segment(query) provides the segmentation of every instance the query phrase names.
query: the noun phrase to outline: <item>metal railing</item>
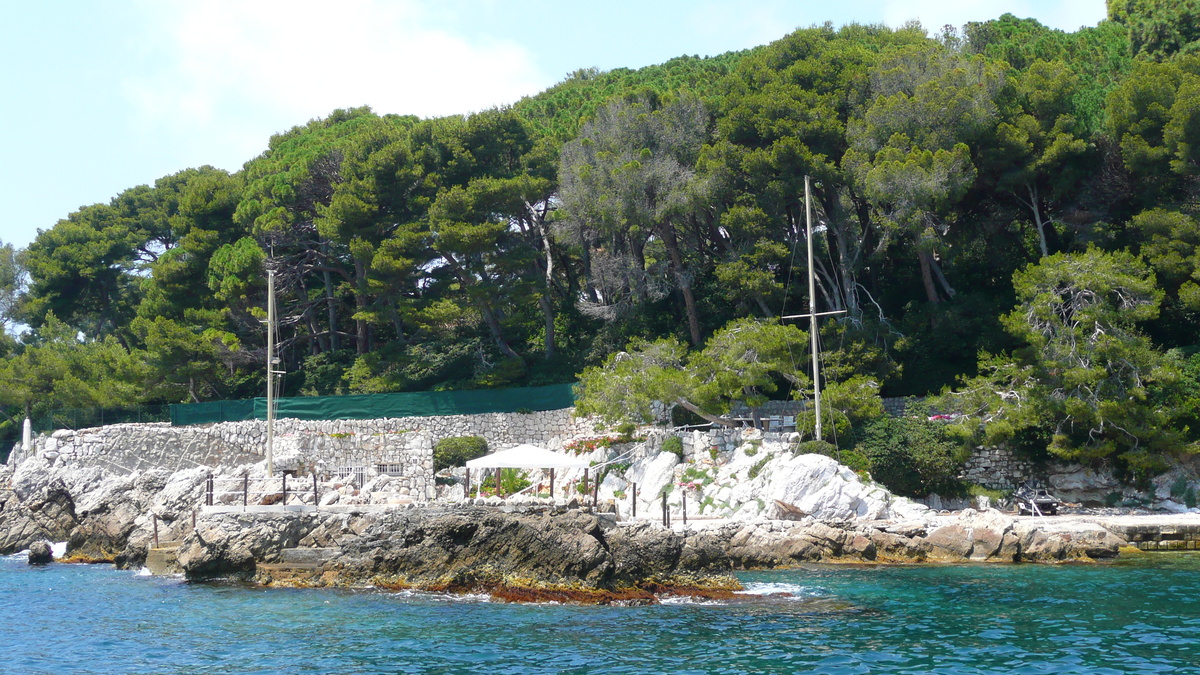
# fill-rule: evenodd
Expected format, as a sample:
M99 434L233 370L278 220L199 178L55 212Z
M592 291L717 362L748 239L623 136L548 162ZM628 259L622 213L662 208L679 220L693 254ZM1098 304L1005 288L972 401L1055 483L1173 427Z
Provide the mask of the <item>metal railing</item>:
M292 503L316 507L319 503L320 487L316 474L311 474L311 484L308 478L292 477L289 484L289 475L285 473L279 479L254 479L256 489L251 491L251 479L248 473L238 478L218 478L209 472L206 479L204 505L209 507L218 506L280 506L285 507ZM278 489L260 487L264 483L274 483L277 480ZM311 494L311 502L304 498Z

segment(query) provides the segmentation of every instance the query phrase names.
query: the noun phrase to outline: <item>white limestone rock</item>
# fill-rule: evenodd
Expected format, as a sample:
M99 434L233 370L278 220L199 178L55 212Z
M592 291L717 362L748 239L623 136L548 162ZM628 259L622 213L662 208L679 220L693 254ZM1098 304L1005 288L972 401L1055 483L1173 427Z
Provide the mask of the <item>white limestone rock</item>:
M662 452L651 458L646 458L635 461L625 473L626 480L637 484L638 494L639 512L648 512L649 505L658 499L664 488L673 483L675 478L675 468L679 463L678 457L672 453Z

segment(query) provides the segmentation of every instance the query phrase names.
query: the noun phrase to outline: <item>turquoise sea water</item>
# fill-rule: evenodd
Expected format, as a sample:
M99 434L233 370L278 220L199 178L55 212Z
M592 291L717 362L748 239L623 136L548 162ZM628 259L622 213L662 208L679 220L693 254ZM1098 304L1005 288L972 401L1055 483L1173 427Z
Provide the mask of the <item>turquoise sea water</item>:
M1200 554L1154 554L1129 563L1064 566L1013 565L880 567L830 566L740 575L755 596L735 603L679 603L630 608L498 604L481 599L370 591L266 589L237 584L192 584L98 566L28 567L21 558L0 558L0 673L673 673L1200 673ZM770 597L776 591L791 592L792 598Z

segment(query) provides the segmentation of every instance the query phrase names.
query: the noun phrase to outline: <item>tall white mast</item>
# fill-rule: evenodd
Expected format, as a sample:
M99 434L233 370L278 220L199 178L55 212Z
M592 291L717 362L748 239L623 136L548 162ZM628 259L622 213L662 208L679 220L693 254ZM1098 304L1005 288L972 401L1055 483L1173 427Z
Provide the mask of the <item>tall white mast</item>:
M837 310L820 313L816 311L815 277L814 264L811 197L811 178L805 175L805 202L808 267L809 313L783 316L782 319L809 318L813 378L815 422L814 434L815 440L822 440L822 422L821 413L818 328L817 320L820 316L840 314L845 310Z
M806 174L805 179L806 237L807 241L809 310L813 383L814 389L815 427L814 438L818 441L822 440L822 425L820 387L820 378L818 356L818 331L816 305L812 225L811 220L812 212L810 194L810 177Z
M273 451L275 408L274 404L275 363L275 337L276 327L274 281L274 269L268 269L267 332L267 391L266 395L267 405L266 468L268 476L273 476Z

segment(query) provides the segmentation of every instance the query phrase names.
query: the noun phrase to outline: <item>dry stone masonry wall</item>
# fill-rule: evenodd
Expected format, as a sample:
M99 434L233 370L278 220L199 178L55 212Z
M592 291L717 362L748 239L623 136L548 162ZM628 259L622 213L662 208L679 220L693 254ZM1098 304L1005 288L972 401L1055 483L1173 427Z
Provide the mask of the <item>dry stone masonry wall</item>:
M989 447L983 446L976 447L964 467L963 476L966 481L991 489L1007 490L1016 488L1034 476L1034 465L1028 461L1017 458L1008 446L1001 445Z
M571 408L522 414L493 414L327 421L278 420L275 427L275 468L306 474L311 470L361 486L366 481L385 474L399 490L419 498L433 499L434 489L432 450L435 443L444 437L474 435L486 438L491 449L502 449L526 442L557 449L572 438L594 432L594 421L573 418ZM27 451L17 445L7 463L13 467L33 453L63 464L99 468L121 475L152 468L165 468L173 471L200 466L229 468L262 461L266 443L266 422L257 420L175 428L166 423L126 424L79 430L59 430L48 436L39 436Z

